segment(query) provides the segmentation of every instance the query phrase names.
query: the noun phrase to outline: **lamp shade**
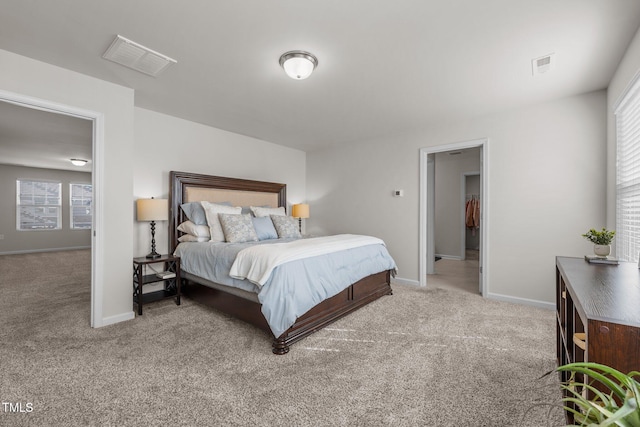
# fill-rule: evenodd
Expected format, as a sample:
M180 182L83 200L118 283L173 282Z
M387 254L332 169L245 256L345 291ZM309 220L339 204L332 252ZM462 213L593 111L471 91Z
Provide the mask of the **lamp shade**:
M309 205L307 204L294 204L292 208L292 217L299 218L309 218Z
M153 198L149 199L137 199L137 221L163 221L168 220L168 199L156 199Z

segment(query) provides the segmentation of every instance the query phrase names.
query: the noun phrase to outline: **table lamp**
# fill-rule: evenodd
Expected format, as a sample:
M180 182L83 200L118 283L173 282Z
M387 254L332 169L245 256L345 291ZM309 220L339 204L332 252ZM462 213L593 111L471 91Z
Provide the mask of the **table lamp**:
M299 231L302 232L301 225L302 227L302 219L305 218L309 218L309 205L307 204L295 204L292 208L292 217L300 219L299 220Z
M137 221L151 221L151 234L152 238L151 243L151 252L145 257L153 259L158 258L162 255L156 252L155 243L155 221L164 221L168 220L168 199L156 199L153 198L149 199L137 199Z

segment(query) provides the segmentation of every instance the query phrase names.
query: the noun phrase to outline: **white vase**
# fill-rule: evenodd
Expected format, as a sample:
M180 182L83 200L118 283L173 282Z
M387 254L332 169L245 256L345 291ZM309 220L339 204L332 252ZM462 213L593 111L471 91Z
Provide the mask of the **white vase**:
M610 255L611 250L611 246L609 245L601 245L595 244L594 247L594 251L595 255L599 257L605 258Z

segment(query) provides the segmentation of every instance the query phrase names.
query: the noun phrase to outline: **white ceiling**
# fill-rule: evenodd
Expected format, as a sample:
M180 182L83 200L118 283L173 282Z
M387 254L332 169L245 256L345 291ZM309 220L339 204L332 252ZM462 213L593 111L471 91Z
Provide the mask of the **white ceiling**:
M24 166L88 172L92 171L92 149L93 121L24 107L5 102L0 102L0 163ZM72 165L70 161L72 158L88 160L87 164L81 167Z
M135 89L135 105L305 151L400 133L414 132L439 122L470 117L552 99L606 88L627 46L640 25L640 1L636 0L314 0L244 0L240 1L202 0L179 2L172 0L66 0L48 1L0 0L0 48ZM155 79L101 58L117 33L179 61ZM277 62L281 53L298 48L316 54L320 65L309 79L296 81L287 77ZM552 72L533 78L531 59L555 52L556 66Z

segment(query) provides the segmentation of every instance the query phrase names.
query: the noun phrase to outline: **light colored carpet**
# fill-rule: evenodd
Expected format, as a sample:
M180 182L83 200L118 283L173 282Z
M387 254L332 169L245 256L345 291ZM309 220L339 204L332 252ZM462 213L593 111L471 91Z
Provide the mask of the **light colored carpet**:
M523 417L536 402L557 402L560 393L553 378L537 379L555 366L554 312L483 299L470 293L445 289L424 290L396 284L393 295L385 297L292 346L289 354L277 357L270 352L270 339L257 329L185 299L181 307L168 300L145 307L145 314L131 321L98 329L89 328L89 253L71 252L0 257L0 361L0 400L34 404L32 413L7 413L0 408L0 425L65 426L122 425L345 426L539 426L563 424L559 410L553 411L548 425L546 407L536 407ZM42 267L47 273L44 278L35 272Z

